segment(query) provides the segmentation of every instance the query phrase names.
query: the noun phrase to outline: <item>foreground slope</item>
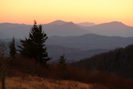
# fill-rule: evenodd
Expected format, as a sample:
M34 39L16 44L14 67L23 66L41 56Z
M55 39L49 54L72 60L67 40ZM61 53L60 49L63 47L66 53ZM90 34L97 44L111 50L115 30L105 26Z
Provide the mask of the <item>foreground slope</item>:
M68 65L66 68L66 70L62 70L62 67L57 65L56 63L49 64L49 67L47 68L43 67L38 63L37 63L32 59L28 59L18 57L14 58L11 58L7 63L9 64L7 72L6 83L5 87L6 86L9 89L43 89L41 88L50 89L89 89L128 89L133 89L133 84L132 86L133 80L131 79L120 78L119 76L113 76L108 73L95 71L96 72L91 73L87 70L82 68L76 68Z
M40 77L27 75L26 77L7 77L6 80L5 85L6 83L6 89L90 89L90 86L92 86L91 84L87 84L74 81L65 80L61 80L45 79Z

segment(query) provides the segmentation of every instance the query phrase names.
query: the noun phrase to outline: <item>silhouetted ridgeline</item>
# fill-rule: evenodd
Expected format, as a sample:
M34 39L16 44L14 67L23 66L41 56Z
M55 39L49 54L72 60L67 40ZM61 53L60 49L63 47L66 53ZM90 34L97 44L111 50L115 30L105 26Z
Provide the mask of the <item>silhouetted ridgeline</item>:
M87 27L83 25L86 25L86 23L82 23L82 25L80 24L75 24L72 22L67 22L58 20L53 22L52 22L48 24L42 24L44 31L45 32L47 33L48 37L57 35L58 36L80 36L85 34L89 34L89 33L101 35L110 36L114 36L129 37L133 37L133 27L128 26L120 22L115 21L115 22L106 23L95 25L94 23L93 27L91 24L92 23L87 23L87 26L90 25L91 25L91 26ZM23 39L28 36L28 34L31 28L31 25L20 24L6 23L0 23L0 39L12 38L13 36L17 39Z
M46 43L46 44L51 45L57 45L67 47L73 48L77 48L85 50L96 49L114 49L118 47L125 47L131 44L133 44L133 37L120 37L116 36L112 37L104 36L93 34L84 34L86 35L78 36L71 36L63 37L57 36L49 37L49 38Z
M88 69L92 72L97 70L98 71L103 71L111 73L114 75L117 75L128 78L133 78L133 45L130 45L124 48L118 48L112 51L110 51L106 53L102 53L97 55L90 58L83 59L77 62L71 64L77 67L80 67Z

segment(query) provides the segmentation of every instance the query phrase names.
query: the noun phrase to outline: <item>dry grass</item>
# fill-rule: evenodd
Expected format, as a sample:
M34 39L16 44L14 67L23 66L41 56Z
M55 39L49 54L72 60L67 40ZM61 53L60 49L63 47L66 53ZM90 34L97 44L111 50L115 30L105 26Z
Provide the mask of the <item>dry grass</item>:
M38 77L34 76L30 76L30 75L26 77L21 78L23 77L8 77L6 78L6 82L5 86L6 84L6 89L89 89L91 85L87 84L74 81L61 80L45 79Z
M68 66L67 65L66 70L61 70L56 64L56 63L49 64L49 65L48 69L44 68L39 64L35 64L37 63L35 61L31 59L27 59L21 58L18 57L9 61L8 66L6 82L6 89L133 89L133 79L130 79L122 78L118 76L113 76L110 74L103 72L101 72L89 73L89 71L85 69L81 69L70 66ZM79 82L74 82L77 81Z

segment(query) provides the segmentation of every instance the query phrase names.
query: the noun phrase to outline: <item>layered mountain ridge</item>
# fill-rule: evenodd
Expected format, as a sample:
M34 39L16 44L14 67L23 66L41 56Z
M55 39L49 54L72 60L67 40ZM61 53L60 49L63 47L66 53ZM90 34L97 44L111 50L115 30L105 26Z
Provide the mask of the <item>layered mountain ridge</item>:
M59 20L46 24L42 24L44 32L50 37L51 36L56 36L54 35L61 36L80 36L85 34L89 34L91 33L100 35L109 36L114 36L129 37L133 37L133 27L128 26L120 22L116 21L111 22L107 23L100 24L87 27L79 24L76 24L72 22L67 22ZM32 26L33 25L18 24L14 23L16 24L10 23L1 23L0 26L0 34L1 32L0 38L10 38L14 37L18 39L23 39L28 36L28 34ZM91 22L90 25L92 24Z

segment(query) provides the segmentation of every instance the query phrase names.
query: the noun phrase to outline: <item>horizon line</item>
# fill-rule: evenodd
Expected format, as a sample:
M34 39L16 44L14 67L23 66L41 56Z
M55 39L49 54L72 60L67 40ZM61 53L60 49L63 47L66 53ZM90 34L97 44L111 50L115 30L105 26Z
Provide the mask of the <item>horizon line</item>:
M98 25L108 23L114 22L118 22L130 27L133 27L133 26L122 23L124 22L118 21L114 21L116 20L112 21L104 22L97 24L93 22L89 22L85 21L85 22L74 23L73 21L69 21L59 20L54 20L54 21L41 24L41 25L48 24L49 24L56 21L62 21L67 23L71 22L75 24L86 23L91 23L96 24L93 26ZM21 23L13 22L4 22L0 23L0 24L7 23L15 24L26 25L34 25L32 24ZM34 20L33 19L33 21L34 21Z

